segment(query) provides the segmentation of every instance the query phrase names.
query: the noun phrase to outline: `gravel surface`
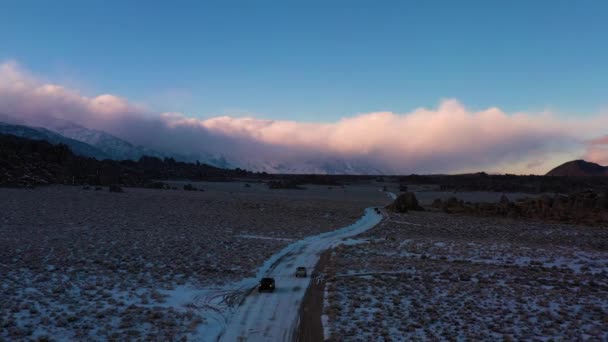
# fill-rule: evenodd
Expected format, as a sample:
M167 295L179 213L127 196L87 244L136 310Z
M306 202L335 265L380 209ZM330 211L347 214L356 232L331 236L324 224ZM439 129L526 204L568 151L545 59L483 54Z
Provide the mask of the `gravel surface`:
M199 288L235 281L255 275L255 270L269 257L292 241L348 225L360 217L364 208L384 197L376 188L357 189L356 185L342 189L313 188L306 190L281 190L273 192L258 188L251 190L238 183L214 183L214 189L204 191L160 190L126 188L124 194L62 186L45 187L33 190L15 189L0 189L0 326L0 339L17 340L43 339L58 340L175 340L195 336L204 319L194 307L181 306L171 297L181 288Z
M606 227L583 227L516 220L468 217L430 212L417 212L399 215L393 214L374 229L335 249L327 272L326 303L324 310L327 318L326 333L338 341L471 340L608 340L608 251L605 246L608 236Z

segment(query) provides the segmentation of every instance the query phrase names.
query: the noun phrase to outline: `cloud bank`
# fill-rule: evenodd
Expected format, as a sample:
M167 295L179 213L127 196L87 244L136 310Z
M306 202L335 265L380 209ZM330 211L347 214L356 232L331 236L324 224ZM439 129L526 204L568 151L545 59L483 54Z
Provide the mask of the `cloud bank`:
M608 135L604 135L604 136L594 139L589 140L587 143L587 147L586 152L583 159L593 161L602 165L608 165Z
M181 113L157 113L146 107L134 104L119 96L108 94L85 96L75 89L70 89L42 80L22 68L14 61L0 63L0 112L20 119L25 123L43 125L48 117L69 120L89 128L103 130L132 142L162 151L186 154L210 153L221 154L243 166L255 167L263 162L270 162L274 165L288 165L323 164L338 160L387 173L449 173L485 170L490 172L543 173L557 164L574 158L583 157L596 162L608 163L608 137L596 138L606 133L601 130L606 125L606 116L600 115L580 120L561 118L549 112L535 113L506 113L497 107L473 111L454 99L443 99L435 109L419 108L407 113L377 112L360 114L329 123L307 123L285 120L266 120L257 118L224 116L205 119L193 118Z

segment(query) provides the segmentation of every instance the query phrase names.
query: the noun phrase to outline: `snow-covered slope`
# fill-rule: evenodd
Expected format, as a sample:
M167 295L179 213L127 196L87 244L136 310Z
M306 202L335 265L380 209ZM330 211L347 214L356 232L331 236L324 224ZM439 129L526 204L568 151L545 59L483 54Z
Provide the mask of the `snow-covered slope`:
M125 140L103 131L91 129L84 127L69 121L48 117L42 117L35 122L26 122L21 119L6 114L0 113L0 120L3 124L0 133L10 134L38 140L45 140L54 144L63 143L69 146L77 154L102 159L129 160L137 160L145 155L161 158L172 158L179 161L192 162L199 162L222 168L235 168L223 155L207 153L188 154L173 152L161 152L141 146L135 145Z
M124 160L137 160L143 156L151 156L161 158L172 158L179 161L192 162L199 161L203 163L222 168L230 168L233 166L221 155L213 155L209 153L189 154L180 153L176 151L162 152L141 146L135 145L125 140L105 132L84 127L68 121L62 120L55 119L46 121L45 126L54 131L62 135L94 146L110 156L111 159Z
M313 160L291 161L265 161L252 160L237 162L244 169L262 172L288 174L339 174L370 175L379 175L387 173L379 169L362 163L351 162L342 160Z
M110 157L99 149L86 143L73 139L68 138L44 128L40 127L30 127L22 125L17 125L0 122L0 134L8 134L35 140L43 140L53 144L65 144L76 154L84 156L91 157L98 159L106 159Z
M97 148L107 154L111 159L124 160L130 159L135 161L145 155L159 157L166 157L162 153L140 146L136 146L124 140L105 132L91 129L66 121L60 120L55 120L46 125L46 127L66 137L86 143Z

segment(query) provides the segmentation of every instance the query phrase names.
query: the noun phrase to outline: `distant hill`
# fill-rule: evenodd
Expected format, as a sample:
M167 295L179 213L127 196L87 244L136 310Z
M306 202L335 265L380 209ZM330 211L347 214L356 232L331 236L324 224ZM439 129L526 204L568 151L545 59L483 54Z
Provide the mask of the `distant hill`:
M608 167L602 166L601 165L583 160L575 160L573 161L567 162L553 169L547 173L547 176L571 176L578 177L601 176L608 176Z

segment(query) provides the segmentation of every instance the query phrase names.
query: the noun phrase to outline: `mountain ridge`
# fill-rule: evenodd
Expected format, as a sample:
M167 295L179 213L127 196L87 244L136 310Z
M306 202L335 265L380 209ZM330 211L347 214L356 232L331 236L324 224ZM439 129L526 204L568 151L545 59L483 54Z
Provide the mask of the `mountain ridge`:
M151 156L161 158L170 156L151 149L146 148L142 146L137 146L125 140L103 131L87 128L65 120L57 120L47 125L47 128L69 138L86 143L97 148L107 154L111 159L120 160L137 160L143 156Z
M63 143L69 146L75 154L100 159L125 160L137 160L144 156L149 156L159 158L170 158L184 162L199 162L218 167L227 169L235 167L222 155L214 155L210 154L204 155L188 155L172 152L162 152L139 145L133 144L126 140L101 130L91 129L66 120L49 117L42 117L34 121L27 122L22 119L14 117L4 113L0 113L0 123L4 123L4 133L37 140L44 140L54 144Z
M45 141L55 145L59 144L63 144L69 147L75 154L87 157L91 157L100 160L107 159L111 159L107 154L91 145L74 139L69 138L57 133L42 127L33 127L29 126L12 124L0 122L0 134L12 135L18 137L41 141Z
M276 174L320 174L335 175L344 174L361 175L365 174L382 175L388 172L361 162L338 159L328 159L320 157L306 160L293 160L287 161L270 157L262 158L250 155L244 156L228 156L221 153L214 153L202 151L195 153L180 153L176 151L160 151L134 144L126 140L101 130L91 129L69 121L48 116L40 116L33 121L27 122L23 119L14 117L4 113L0 113L0 122L4 121L13 126L12 132L6 131L6 133L28 138L66 144L77 154L98 159L127 160L137 160L145 155L160 158L171 158L177 161L190 162L198 162L226 169L237 168Z

